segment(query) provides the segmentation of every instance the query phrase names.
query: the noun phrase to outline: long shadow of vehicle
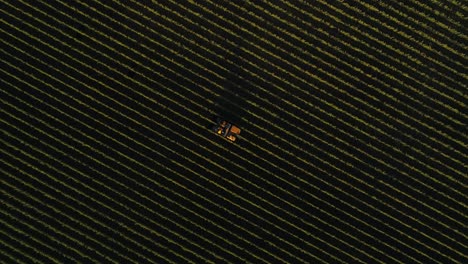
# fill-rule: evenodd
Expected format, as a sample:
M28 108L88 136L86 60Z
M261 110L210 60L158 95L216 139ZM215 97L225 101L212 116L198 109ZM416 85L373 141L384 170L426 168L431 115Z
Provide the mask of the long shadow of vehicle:
M226 48L230 47L231 52L225 57L227 61L221 62L229 70L225 75L225 79L223 83L223 90L219 92L219 96L214 99L215 104L213 109L216 116L213 116L213 123L216 119L216 117L220 117L227 121L237 125L241 128L247 123L248 112L252 110L249 101L255 101L255 91L253 91L254 87L245 80L252 77L250 75L242 66L246 62L242 58L248 58L249 55L241 48L246 42L245 40L249 38L247 34L241 31L237 31L238 37L231 36L229 43L225 43ZM241 26L243 22L239 19L239 21L232 21ZM231 45L235 42L235 46Z
M229 66L230 72L226 74L226 78L223 84L224 89L220 92L219 96L215 100L214 110L217 115L227 120L240 126L243 121L248 109L247 101L251 95L248 84L243 80L246 76L243 70L239 65L242 63L240 49L236 49L233 55L229 59L233 64Z

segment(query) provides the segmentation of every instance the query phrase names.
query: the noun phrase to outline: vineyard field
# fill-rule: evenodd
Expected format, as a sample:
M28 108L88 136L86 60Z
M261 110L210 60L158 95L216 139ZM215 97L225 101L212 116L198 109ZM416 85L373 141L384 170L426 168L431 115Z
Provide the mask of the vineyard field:
M10 263L467 263L467 163L467 32L464 23L468 7L463 1L322 1L252 1L177 1L19 0L0 3L1 65L1 176L0 260ZM235 143L225 140L211 131L218 116L237 124L242 131Z

